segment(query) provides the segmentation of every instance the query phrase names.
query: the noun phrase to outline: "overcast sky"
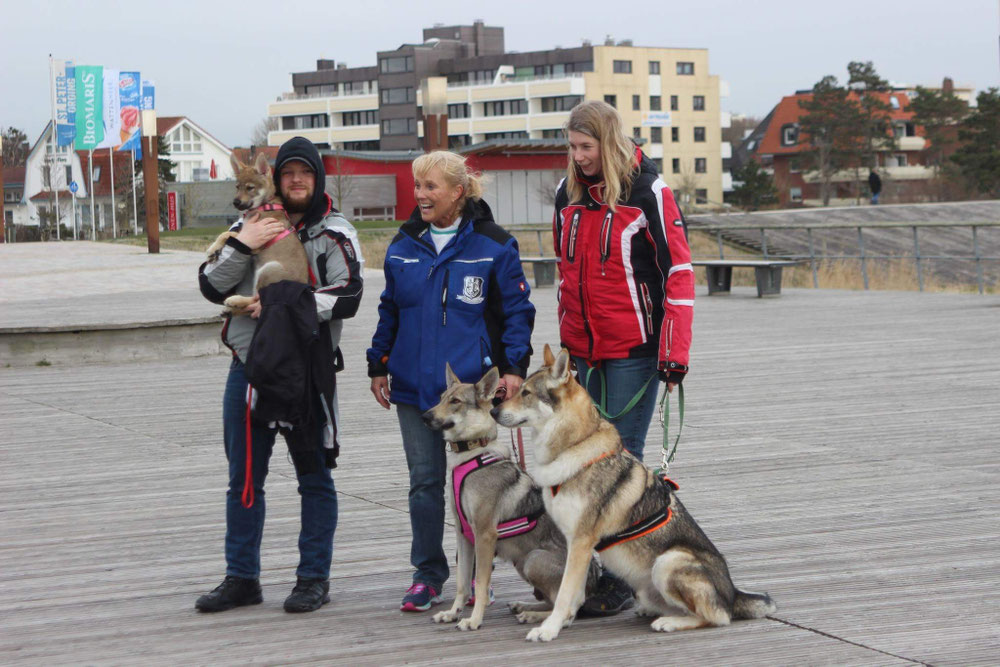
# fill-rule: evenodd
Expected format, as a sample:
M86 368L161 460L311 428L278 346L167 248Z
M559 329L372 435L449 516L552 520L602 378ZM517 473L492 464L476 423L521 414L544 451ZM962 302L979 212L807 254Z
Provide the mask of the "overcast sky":
M80 63L139 71L155 81L159 115L186 115L229 146L247 145L253 126L265 116L267 103L291 87L290 72L314 70L316 58L328 58L354 66L375 65L376 51L421 41L423 26L466 24L481 18L489 25L505 27L506 50L528 51L579 45L584 38L600 45L608 34L616 40L631 39L638 46L708 48L711 72L730 83L730 97L722 101L724 110L763 117L784 95L810 86L827 73L846 79L846 64L852 60L872 60L880 74L893 82L938 85L945 75L979 90L1000 85L1000 0L840 0L835 2L808 0L674 0L617 2L513 0L477 3L434 0L391 2L376 0L313 2L178 0L167 2L92 0L5 0L0 31L0 125L23 128L33 143L49 117L48 54Z

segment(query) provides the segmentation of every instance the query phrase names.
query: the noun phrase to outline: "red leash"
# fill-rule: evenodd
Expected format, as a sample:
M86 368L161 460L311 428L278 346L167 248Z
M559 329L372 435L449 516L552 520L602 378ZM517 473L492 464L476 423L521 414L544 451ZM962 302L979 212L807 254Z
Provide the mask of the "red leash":
M252 507L254 502L254 495L252 475L252 436L251 413L252 386L248 385L247 391L246 424L245 440L246 444L246 452L245 457L246 461L244 486L241 500L243 507L248 508Z
M526 472L526 465L522 429L519 427L511 432L512 447L519 466L522 471ZM516 429L516 444L514 433Z

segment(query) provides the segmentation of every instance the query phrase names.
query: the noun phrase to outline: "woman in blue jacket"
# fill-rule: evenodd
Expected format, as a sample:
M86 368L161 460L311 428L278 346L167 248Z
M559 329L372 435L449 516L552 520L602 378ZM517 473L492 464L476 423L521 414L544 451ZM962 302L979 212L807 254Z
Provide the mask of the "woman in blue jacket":
M520 263L516 240L496 223L488 206L481 200L482 188L478 175L470 173L462 157L444 150L423 155L413 162L414 192L418 206L388 246L384 267L386 285L379 304L380 319L367 355L372 394L384 409L395 403L410 475L409 505L412 531L411 562L416 569L400 608L405 611L425 611L438 601L450 569L443 549L446 467L445 444L440 433L426 428L420 415L437 403L446 386L445 367L447 362L463 382L477 382L490 367L498 366L508 396L517 391L525 375L531 354L530 338L536 310L529 300L530 291Z

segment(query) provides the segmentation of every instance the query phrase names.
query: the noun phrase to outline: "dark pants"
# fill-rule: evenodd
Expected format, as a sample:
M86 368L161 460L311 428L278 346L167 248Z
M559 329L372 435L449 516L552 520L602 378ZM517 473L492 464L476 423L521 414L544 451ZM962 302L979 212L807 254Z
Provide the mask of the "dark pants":
M441 432L429 429L421 419L422 411L414 405L397 404L396 408L409 472L409 506L412 535L411 550L411 563L416 569L413 575L413 583L423 583L432 587L439 593L450 572L443 545L445 506L445 489L447 470L445 443Z
M225 390L223 411L225 448L229 466L229 487L227 493L225 552L228 575L246 578L258 578L260 573L260 549L266 509L264 485L277 431L260 427L252 427L252 472L255 501L249 509L242 506L242 498L246 460L246 400L247 382L244 366L238 359L233 359ZM301 524L298 544L300 557L296 575L305 578L328 579L338 515L337 497L331 472L324 464L319 442L316 450L317 472L298 476L298 491L301 497ZM322 437L318 430L316 438Z

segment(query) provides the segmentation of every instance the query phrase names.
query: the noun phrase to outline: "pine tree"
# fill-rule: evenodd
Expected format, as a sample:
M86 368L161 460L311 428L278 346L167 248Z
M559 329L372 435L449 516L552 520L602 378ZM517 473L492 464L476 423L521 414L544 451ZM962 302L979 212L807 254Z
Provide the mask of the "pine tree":
M741 185L734 188L732 195L734 202L746 211L755 211L766 205L776 202L778 197L777 189L770 174L762 168L756 160L751 159L739 170L734 175L734 180L741 181Z
M962 121L959 127L958 136L962 144L951 158L960 168L962 172L978 191L988 196L995 197L1000 196L1000 89L992 88L987 91L980 92L977 98L977 108Z
M836 77L828 75L814 85L811 99L799 100L799 105L805 112L799 119L801 137L807 148L800 153L809 170L819 175L820 195L824 206L829 204L833 176L838 170L847 166L851 155L857 152L857 142L859 118L858 106L849 100L848 90L838 84Z

